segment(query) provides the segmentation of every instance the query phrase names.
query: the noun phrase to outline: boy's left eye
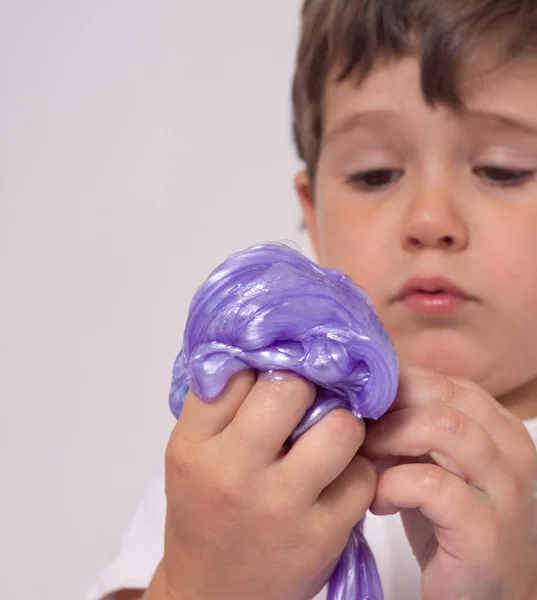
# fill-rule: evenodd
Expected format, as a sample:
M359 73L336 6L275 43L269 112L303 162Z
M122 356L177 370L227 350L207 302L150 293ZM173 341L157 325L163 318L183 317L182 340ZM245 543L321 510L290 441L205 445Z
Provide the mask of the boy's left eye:
M523 185L535 177L535 171L528 169L514 169L492 166L481 166L473 169L475 175L486 180L494 185L506 187Z

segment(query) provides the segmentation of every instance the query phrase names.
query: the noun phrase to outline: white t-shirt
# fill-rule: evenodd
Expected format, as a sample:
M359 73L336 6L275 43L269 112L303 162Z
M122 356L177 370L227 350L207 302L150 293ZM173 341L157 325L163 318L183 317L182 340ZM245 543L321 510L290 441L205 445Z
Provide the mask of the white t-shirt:
M124 537L117 557L103 570L95 583L86 595L84 600L112 600L114 592L123 589L146 589L162 556L163 548L165 512L164 476L162 472L153 481L138 505L131 523ZM383 517L368 515L366 521L366 536L373 550L381 576L386 600L416 600L420 598L420 570L408 544L399 515ZM536 444L537 442L537 418L525 423ZM315 600L325 600L327 590L323 590Z

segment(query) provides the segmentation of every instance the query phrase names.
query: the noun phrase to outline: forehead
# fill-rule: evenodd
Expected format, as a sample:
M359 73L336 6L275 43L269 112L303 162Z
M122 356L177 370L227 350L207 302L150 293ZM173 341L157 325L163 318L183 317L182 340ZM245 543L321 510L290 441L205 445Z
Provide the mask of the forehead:
M351 78L337 83L333 76L329 77L325 90L322 113L323 131L323 144L331 138L356 127L365 126L382 127L388 125L387 114L393 118L402 117L418 123L443 116L454 118L456 110L440 104L430 105L422 94L420 66L417 60L411 57L376 66L358 86ZM537 127L537 59L527 58L515 61L495 70L469 72L461 83L461 95L465 113L489 117L490 124L499 127L517 127L533 129Z

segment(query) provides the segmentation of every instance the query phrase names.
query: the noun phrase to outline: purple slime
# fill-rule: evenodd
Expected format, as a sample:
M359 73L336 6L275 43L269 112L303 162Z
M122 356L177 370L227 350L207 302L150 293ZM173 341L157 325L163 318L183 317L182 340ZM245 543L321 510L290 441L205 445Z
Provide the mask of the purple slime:
M174 416L178 418L189 388L203 400L210 401L218 397L234 374L245 369L254 369L260 372L275 370L292 371L316 384L317 394L315 401L291 436L292 442L335 408L347 408L358 418L376 419L388 410L396 394L399 372L396 352L366 293L348 277L337 270L320 267L295 250L279 242L257 245L230 257L211 274L192 299L184 334L183 347L175 362L169 402ZM383 600L382 589L374 557L364 537L362 519L355 527L329 583L328 600Z

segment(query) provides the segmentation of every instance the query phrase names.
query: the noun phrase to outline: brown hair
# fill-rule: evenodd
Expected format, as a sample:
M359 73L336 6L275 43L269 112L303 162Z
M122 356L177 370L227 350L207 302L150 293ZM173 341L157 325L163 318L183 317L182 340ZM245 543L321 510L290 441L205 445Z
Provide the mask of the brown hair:
M461 106L460 83L463 69L469 65L479 52L489 51L490 67L499 66L531 48L537 50L537 0L305 0L302 9L302 28L293 87L293 126L295 142L300 158L305 161L309 174L313 178L319 155L322 132L322 98L329 74L337 68L336 78L339 82L353 76L358 84L368 75L378 60L389 60L411 55L417 56L421 64L422 91L428 103L440 102L456 108Z

